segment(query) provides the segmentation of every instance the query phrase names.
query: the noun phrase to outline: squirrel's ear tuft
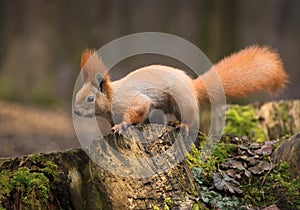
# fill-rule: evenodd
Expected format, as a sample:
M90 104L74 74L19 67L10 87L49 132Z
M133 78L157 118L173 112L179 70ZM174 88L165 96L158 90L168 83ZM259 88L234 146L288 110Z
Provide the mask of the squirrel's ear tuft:
M96 50L94 49L90 49L86 48L83 52L81 56L81 61L80 66L81 70L91 56L93 56L96 52Z

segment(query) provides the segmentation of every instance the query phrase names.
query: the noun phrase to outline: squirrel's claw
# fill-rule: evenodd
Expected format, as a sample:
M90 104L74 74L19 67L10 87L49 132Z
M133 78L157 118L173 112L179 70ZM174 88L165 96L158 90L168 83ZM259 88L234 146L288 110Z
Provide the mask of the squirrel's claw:
M183 123L179 121L169 121L168 124L169 125L173 127L175 127L175 129L181 131L183 135L187 136L188 135L190 130L189 129L189 125L185 123Z
M120 135L129 127L130 123L122 122L118 124L117 124L110 129L112 130L114 134L118 134Z

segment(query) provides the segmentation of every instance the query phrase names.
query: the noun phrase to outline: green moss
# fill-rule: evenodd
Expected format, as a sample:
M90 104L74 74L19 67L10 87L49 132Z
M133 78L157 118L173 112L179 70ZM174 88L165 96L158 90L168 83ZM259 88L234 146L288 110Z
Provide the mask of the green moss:
M238 148L236 144L234 144L226 142L227 138L222 138L221 142L218 144L214 151L212 155L206 155L206 150L205 152L204 146L207 146L207 137L203 134L201 134L201 138L202 140L200 143L199 149L194 145L191 146L191 150L190 153L187 153L186 158L190 168L197 167L202 169L203 170L203 174L211 179L213 174L217 169L217 167L220 163L224 162L227 158L236 153ZM205 161L203 157L207 157L205 159Z
M50 188L49 180L44 174L35 172L31 172L28 167L21 167L14 173L12 177L10 182L14 189L19 192L22 204L29 209L42 208L47 201L49 196Z
M203 141L200 144L199 149L194 145L192 145L190 153L187 154L187 161L191 169L194 176L195 181L199 184L201 190L200 197L202 201L212 207L213 205L217 209L238 209L239 200L235 197L224 196L218 192L211 189L210 185L213 181L213 174L217 171L219 163L223 162L234 153L237 151L237 146L233 144L225 142L220 142L216 148L213 154L206 157L205 162L202 157L205 155L204 147L207 142ZM192 209L207 209L200 204L196 203L195 202ZM226 142L226 138L222 140ZM201 138L207 140L207 138Z
M49 196L50 189L49 180L44 174L36 172L31 172L29 168L25 167L20 167L17 171L13 172L6 170L1 171L0 176L1 183L0 188L0 204L11 195L9 194L13 191L18 194L23 205L27 209L31 209L42 208L47 201Z
M170 210L172 205L173 205L173 203L171 199L171 198L168 197L164 199L164 208L162 209L166 210ZM160 210L158 209L160 208L155 205L152 206L153 210Z
M159 207L158 207L154 205L153 206L153 210L159 210Z
M232 156L232 155L237 153L238 146L236 144L228 143L220 142L222 143L219 143L215 150L213 154L215 157L218 163L220 163L225 162L228 157Z
M210 180L212 179L213 174L216 170L217 160L214 156L210 156L204 161L203 162L200 158L202 154L201 154L200 150L197 149L195 145L192 145L191 150L191 152L186 154L187 162L188 164L191 169L195 167L200 168L203 170L203 174Z
M192 170L195 181L200 187L201 191L197 193L202 202L212 209L247 209L247 205L251 206L258 209L275 204L281 209L300 209L300 176L292 180L289 171L289 164L284 162L279 164L271 170L261 174L253 174L250 176L243 176L237 181L241 183L240 187L243 191L243 194L239 194L237 198L231 194L217 190L212 185L213 181L212 177L215 172L224 170L219 168L219 164L225 161L232 156L239 155L239 150L236 144L233 145L229 135L222 138L212 155L207 155L205 148L213 148L213 143L203 134L200 138L199 148L192 144L191 150L187 155L187 162ZM245 135L256 141L263 141L265 138L262 129L258 128L258 120L255 116L253 108L248 106L237 106L229 110L226 129L223 131L228 134L241 135ZM198 202L194 202L193 209L202 209ZM278 143L273 145L273 149L289 136L284 136ZM265 157L269 162L269 157Z
M287 122L289 118L289 116L288 105L285 103L278 103L279 109L277 111L279 112L277 112L279 119L280 119L284 122Z
M50 180L54 181L58 181L59 174L57 165L52 162L38 159L38 156L29 156L26 160L32 161L34 164L31 169L25 166L19 167L16 171L2 170L0 173L0 204L7 199L13 199L16 203L15 199L19 199L24 209L43 209L47 203L49 198L51 189ZM15 197L16 194L19 197Z
M58 181L59 179L59 172L58 167L54 162L47 160L41 155L34 155L36 154L28 156L28 160L32 162L37 168L36 169L37 171L42 173L46 175L47 177L51 179L51 181Z
M276 148L283 143L283 142L291 137L291 135L287 134L279 138L279 141L272 145L272 149L274 152Z
M173 204L172 200L170 199L172 198L165 198L164 203L164 210L170 210L170 209Z
M204 174L212 179L212 175L215 170L216 172L216 165L217 161L215 157L211 155L206 154L207 150L203 147L213 147L212 143L205 134L201 133L199 133L199 137L198 137L200 141L199 149L194 145L195 144L191 145L191 150L190 152L186 154L187 163L188 163L190 168L197 167L202 169Z
M198 203L194 203L192 206L192 210L210 210L202 205L203 204Z
M251 204L254 207L266 207L270 205L275 204L281 209L295 209L295 207L300 210L300 176L292 180L288 168L289 170L289 163L283 162L276 166L273 170L263 176L254 176L250 179L244 182L241 187L244 191L244 195L242 199L244 204L245 203Z
M223 131L224 134L228 134L241 135L241 136L245 135L258 142L263 142L265 139L265 135L263 129L258 127L258 119L255 114L254 109L250 106L244 106L234 105L229 108L226 113L226 125Z
M0 173L0 205L7 196L9 196L10 193L13 188L13 187L10 182L10 179L12 175L12 172L11 172L7 170L2 170Z

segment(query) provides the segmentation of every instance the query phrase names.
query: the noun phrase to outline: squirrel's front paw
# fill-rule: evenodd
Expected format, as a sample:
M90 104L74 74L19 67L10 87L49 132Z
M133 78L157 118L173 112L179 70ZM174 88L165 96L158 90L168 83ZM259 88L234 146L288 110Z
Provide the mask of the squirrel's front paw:
M120 122L122 123L117 124L113 127L111 129L115 134L118 133L116 134L120 134L124 133L124 132L130 125L130 123L124 122Z

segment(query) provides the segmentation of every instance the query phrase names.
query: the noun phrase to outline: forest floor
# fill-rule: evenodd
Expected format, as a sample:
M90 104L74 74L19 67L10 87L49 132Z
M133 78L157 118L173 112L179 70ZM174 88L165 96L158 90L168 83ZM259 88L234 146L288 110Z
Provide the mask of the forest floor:
M31 153L44 152L72 148L80 146L75 134L72 122L71 110L61 109L43 109L36 107L20 104L2 101L0 101L0 157L18 156Z

